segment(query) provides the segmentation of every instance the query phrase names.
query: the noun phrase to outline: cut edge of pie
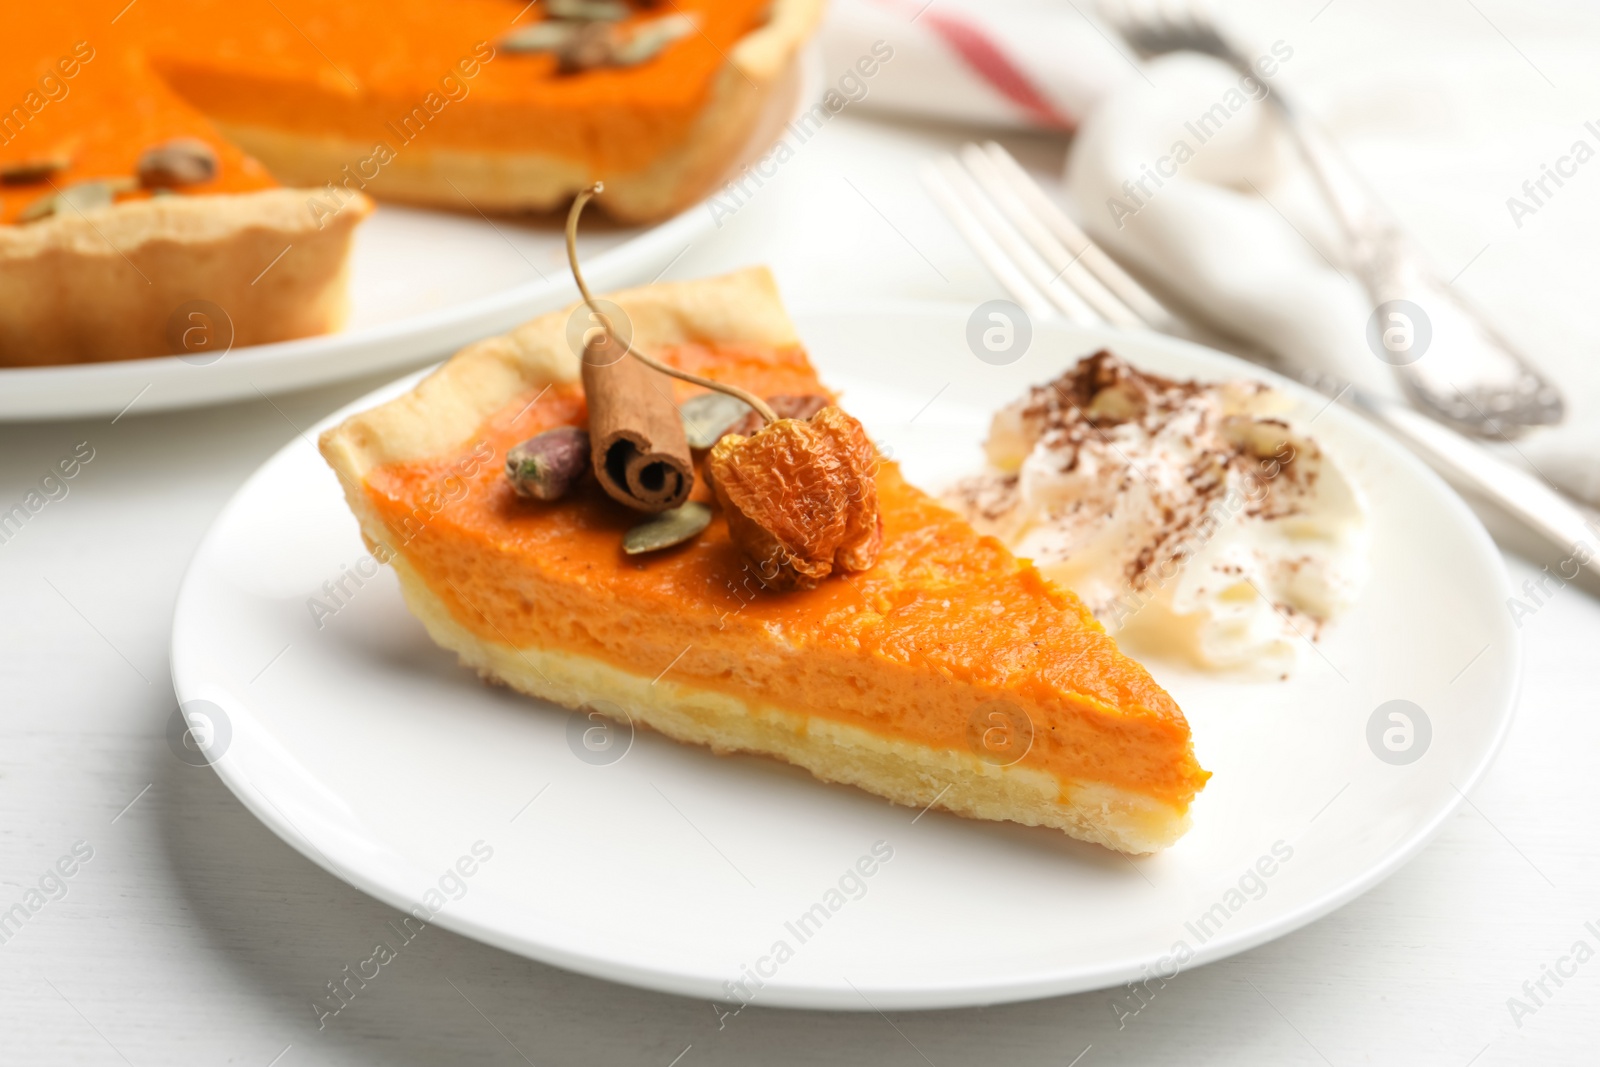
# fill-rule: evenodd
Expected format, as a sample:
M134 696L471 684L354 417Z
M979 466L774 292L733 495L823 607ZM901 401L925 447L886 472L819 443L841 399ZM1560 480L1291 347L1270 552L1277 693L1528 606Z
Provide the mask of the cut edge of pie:
M1181 795L1160 796L1085 777L1069 778L1023 763L1002 766L963 749L927 745L782 705L780 694L740 695L620 667L599 658L563 650L488 640L461 624L409 559L369 497L366 477L378 468L451 455L471 441L491 416L530 391L578 380L579 363L564 339L569 308L467 347L408 392L323 433L320 450L337 475L368 547L395 569L406 603L434 640L488 680L570 708L608 701L636 723L682 742L704 745L720 753L743 752L773 756L806 769L819 779L852 785L914 808L938 807L962 816L1048 827L1129 854L1153 853L1171 845L1189 828L1188 804L1210 776L1195 763L1187 725L1173 704L1181 745L1153 757L1171 762ZM765 268L752 268L719 278L654 285L609 296L628 313L634 343L653 348L716 338L729 344L796 345L799 340ZM1086 612L1076 617L1104 636Z
M233 348L329 333L343 325L348 311L349 250L355 226L372 211L372 202L359 194L320 220L306 208L314 190L279 188L254 192L153 197L80 212L68 211L31 224L0 226L0 365L22 366L93 362L183 354L169 339L173 330L185 330L183 308L200 297L228 316L228 338ZM206 314L205 329L220 330L213 310Z

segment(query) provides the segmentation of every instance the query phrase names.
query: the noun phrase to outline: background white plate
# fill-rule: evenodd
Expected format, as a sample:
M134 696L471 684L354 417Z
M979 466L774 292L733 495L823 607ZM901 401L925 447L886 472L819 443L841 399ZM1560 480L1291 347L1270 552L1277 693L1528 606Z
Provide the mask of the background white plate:
M184 408L288 391L433 360L475 339L498 333L578 297L566 264L561 220L483 216L464 203L460 214L385 203L356 230L351 262L351 318L342 332L310 338L238 348L219 356L168 357L76 365L0 368L0 421L25 421ZM620 288L656 277L718 223L704 200L662 223L646 227L607 227L598 211L592 211L579 245L586 278L597 292ZM820 59L814 49L802 55L775 92L768 110L773 119L759 124L731 172L766 153L784 126L820 91Z
M1429 472L1350 413L1279 381L1369 497L1374 525L1372 578L1359 604L1285 682L1208 677L1156 659L1146 662L1189 714L1201 763L1216 774L1193 808L1194 830L1164 855L1134 861L1048 831L914 812L759 757L722 758L642 732L616 763L586 764L569 745L571 714L482 684L434 647L406 611L387 571L359 585L320 630L307 603L364 557L356 526L309 438L294 440L245 483L201 545L180 593L173 632L173 683L190 716L204 700L218 707L230 733L216 770L251 812L319 865L408 912L480 840L494 852L434 920L454 931L567 968L671 992L718 999L782 939L795 951L756 993L756 1004L849 1009L960 1006L1073 992L1173 970L1180 940L1199 964L1254 946L1311 921L1373 886L1422 847L1484 771L1511 721L1521 647L1503 605L1509 592L1499 556L1467 508ZM966 310L921 306L796 316L816 364L917 483L932 487L975 468L990 411L1104 343L1155 372L1197 377L1270 376L1235 359L1168 338L1037 324L1029 353L1006 368L981 364L965 344ZM1398 767L1377 758L1366 737L1375 708L1394 698L1415 702L1431 722L1432 738L1417 761ZM894 856L805 944L784 926L819 901L876 842L887 842ZM355 411L408 386L410 378L351 406Z

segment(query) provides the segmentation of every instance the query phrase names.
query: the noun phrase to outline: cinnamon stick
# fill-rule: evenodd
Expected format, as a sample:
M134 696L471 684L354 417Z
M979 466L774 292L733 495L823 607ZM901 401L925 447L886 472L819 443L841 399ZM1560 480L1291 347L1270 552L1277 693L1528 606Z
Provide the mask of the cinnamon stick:
M638 511L656 513L683 505L693 487L694 467L681 419L673 403L670 379L634 358L612 358L617 350L610 336L597 337L585 350L581 376L588 403L592 464L597 480L609 496Z

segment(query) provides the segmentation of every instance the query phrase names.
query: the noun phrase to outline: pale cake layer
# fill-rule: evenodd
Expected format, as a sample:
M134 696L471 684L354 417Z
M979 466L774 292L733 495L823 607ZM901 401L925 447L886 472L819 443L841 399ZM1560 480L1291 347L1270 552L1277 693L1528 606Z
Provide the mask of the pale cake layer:
M743 752L775 757L805 769L823 781L852 785L911 808L936 807L962 816L1054 828L1070 836L1131 854L1153 853L1172 845L1189 827L1187 812L1160 801L1101 781L1063 780L1034 766L997 766L965 751L930 747L781 706L772 694L760 702L674 680L638 675L591 657L546 649L514 647L481 639L460 625L401 555L391 559L408 606L436 641L484 678L573 709L603 700L621 709L631 721L682 742L706 746L720 754Z

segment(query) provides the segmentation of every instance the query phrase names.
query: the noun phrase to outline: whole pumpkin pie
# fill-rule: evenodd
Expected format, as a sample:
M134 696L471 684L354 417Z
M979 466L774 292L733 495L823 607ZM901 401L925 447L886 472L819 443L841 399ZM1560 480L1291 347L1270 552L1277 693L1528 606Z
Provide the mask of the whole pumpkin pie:
M0 39L0 364L78 362L181 353L191 307L202 307L207 327L239 346L312 335L339 327L346 314L347 265L352 233L376 197L466 212L545 211L597 180L606 182L601 204L619 221L646 221L670 215L707 194L763 132L776 132L779 89L820 13L821 0L679 0L663 6L636 0L352 0L331 6L322 0L74 0L70 3L22 5L6 15Z
M1168 694L1114 644L1078 599L906 481L886 459L875 470L883 541L875 565L790 592L768 586L735 546L720 515L693 541L647 555L625 555L622 535L641 518L590 484L550 503L521 497L504 474L507 450L544 430L587 424L585 399L563 312L468 347L408 393L329 430L320 441L373 552L393 565L410 608L437 642L488 679L567 707L586 707L716 751L764 753L912 807L936 806L965 816L1046 826L1132 854L1161 850L1185 832L1190 802L1209 776L1194 759L1188 722ZM764 270L754 269L717 279L652 286L614 296L631 321L633 344L676 366L765 395L825 394ZM680 403L700 388L675 382Z

